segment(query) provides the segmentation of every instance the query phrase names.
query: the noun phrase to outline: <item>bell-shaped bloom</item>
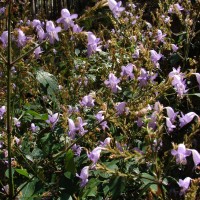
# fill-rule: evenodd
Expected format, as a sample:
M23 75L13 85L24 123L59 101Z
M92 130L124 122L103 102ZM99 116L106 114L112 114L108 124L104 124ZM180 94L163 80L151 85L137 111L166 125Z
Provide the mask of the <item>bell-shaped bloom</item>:
M139 58L140 53L140 49L135 49L134 54L131 56L136 59Z
M39 129L40 128L33 123L31 123L31 128L30 128L33 133L38 131Z
M115 106L116 112L117 110L117 115L119 115L126 114L126 116L129 112L129 110L126 106L126 102L118 102Z
M87 50L88 56L90 56L94 53L98 51L101 51L101 46L97 46L102 42L100 42L100 38L96 38L96 37L92 32L88 32L88 39Z
M99 111L95 116L95 117L98 121L99 123L100 121L100 124L103 130L105 130L106 128L110 129L109 128L107 125L107 121L104 121L104 114L103 116L104 111Z
M140 76L138 77L139 85L141 87L142 87L146 86L149 79L149 75L147 71L143 68L142 67L140 71Z
M37 33L37 35L39 42L41 42L45 39L46 39L47 34L45 33L42 27L38 25L36 29Z
M151 61L155 64L161 59L163 55L158 53L154 50L150 50L151 56L150 57Z
M79 176L76 172L76 176L81 179L81 182L80 187L83 187L87 184L89 175L89 166L85 166L81 171L81 172Z
M122 70L121 74L119 75L127 77L128 78L133 79L134 77L133 70L133 66L135 65L131 64L126 65L128 66L122 66L121 70Z
M47 37L48 37L51 44L55 44L54 43L55 40L59 41L58 33L61 31L61 27L55 27L54 23L51 21L47 21L46 24Z
M48 115L48 120L45 121L53 127L55 126L59 119L59 114L58 113L54 113L56 114Z
M165 107L165 108L167 111L167 115L171 122L174 123L175 120L177 116L178 112L174 112L173 108L169 107Z
M94 100L91 95L87 95L83 97L82 100L81 102L80 100L80 105L86 107L93 107L94 105Z
M5 13L6 8L5 7L1 7L0 9L0 13L1 15ZM2 1L1 0L1 2L2 2Z
M177 150L172 149L174 150L171 150L171 154L176 157L176 163L179 164L186 165L187 163L186 157L189 156L190 156L191 152L188 148L187 150L184 144L180 144L179 143L178 148Z
M84 126L88 124L85 122L84 123L81 117L77 117L77 121L76 125L78 132L80 135L83 135L88 131L84 129Z
M73 26L74 24L73 19L77 18L78 16L77 14L73 14L71 15L68 9L62 9L61 12L61 18L60 18L55 22L60 23L62 23L64 27L65 30L69 29L68 28Z
M121 7L122 2L121 1L117 2L114 0L108 0L108 5L110 9L114 15L116 17L118 17L122 14L120 13L126 9L123 7Z
M75 137L75 136L77 129L73 120L72 119L68 119L68 124L69 130L68 134L71 139L74 139Z
M178 183L179 187L181 187L180 195L182 195L188 190L191 180L191 178L189 177L187 177L183 180L181 179L180 178Z
M36 19L35 19L31 22L31 26L34 28L38 28L36 27L40 26L42 27L42 24L40 20Z
M199 165L200 161L200 155L198 151L194 149L190 149L190 150L192 153L193 161L195 165L195 166Z
M109 137L108 137L103 141L105 142L100 142L100 147L105 147L110 145L111 138Z
M19 128L21 126L21 122L19 121L20 120L14 117L13 120L15 126Z
M5 114L6 110L6 108L7 107L3 106L1 107L0 108L0 119L2 119L4 114Z
M93 166L94 167L98 161L99 160L102 149L102 147L95 147L97 148L93 149L93 151L88 154L88 157L93 163L92 167Z
M179 49L177 45L173 44L171 44L171 45L173 52L175 52Z
M172 132L174 128L175 130L176 126L172 124L172 123L170 119L171 118L166 117L166 125L168 129L169 132Z
M26 45L27 41L27 38L22 30L18 29L18 36L17 41L18 47L22 47Z
M197 114L193 112L190 112L184 115L185 114L181 113L181 118L179 120L180 123L180 127L182 127L186 125L192 121L195 116L198 118L199 118Z
M173 71L169 73L168 77L169 75L169 78L173 79L172 80L172 84L174 87L174 88L176 91L179 97L182 98L183 96L183 94L187 93L188 89L186 89L186 80L183 78L185 78L185 74L180 72L180 67L177 69L173 68Z
M84 29L82 28L78 25L78 24L74 24L72 27L73 32L75 33L79 33Z
M71 148L73 151L75 155L80 156L82 149L83 148L79 145L74 144Z
M122 90L121 89L118 85L119 81L120 83L120 79L118 79L113 73L110 73L108 78L109 79L103 82L105 83L107 87L111 88L112 92L116 93L118 90L118 89Z
M39 59L40 55L43 51L42 51L40 46L38 47L34 50L34 54L36 59Z
M149 119L148 126L148 127L153 129L154 131L157 127L157 113L155 110L151 115Z
M163 34L161 30L157 30L157 34L156 38L158 42L164 42L164 37L165 39L166 34ZM162 55L161 56L162 58Z
M3 31L3 32L0 37L0 41L2 42L3 47L6 47L8 43L8 31Z

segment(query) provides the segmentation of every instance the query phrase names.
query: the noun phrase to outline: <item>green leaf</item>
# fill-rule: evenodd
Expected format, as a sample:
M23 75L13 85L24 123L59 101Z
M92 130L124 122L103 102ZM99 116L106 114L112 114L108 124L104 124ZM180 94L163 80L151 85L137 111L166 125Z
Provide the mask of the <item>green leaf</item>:
M22 190L21 192L22 196L21 195L20 200L30 200L34 198L31 198L34 193L35 189L35 181L33 182L31 182L26 185ZM27 183L25 183L21 185L20 188L21 188Z
M56 98L57 93L58 94L59 89L58 85L59 86L56 77L51 74L42 70L40 70L36 72L36 78L39 83L46 89L47 95L48 95L53 98Z
M73 174L77 173L76 172L76 168L74 160L74 154L72 150L68 150L66 154L65 155L65 170L72 173Z
M9 177L9 170L7 169L5 173L5 175L8 179ZM12 168L12 177L14 174L15 170L16 169Z
M200 97L200 93L194 93L192 94L186 94L184 95L191 96L195 96Z
M15 169L16 172L28 178L29 178L29 175L26 169Z
M113 177L110 179L109 188L110 186L110 190L112 194L112 199L117 199L119 196L125 189L126 184L125 181L124 177Z

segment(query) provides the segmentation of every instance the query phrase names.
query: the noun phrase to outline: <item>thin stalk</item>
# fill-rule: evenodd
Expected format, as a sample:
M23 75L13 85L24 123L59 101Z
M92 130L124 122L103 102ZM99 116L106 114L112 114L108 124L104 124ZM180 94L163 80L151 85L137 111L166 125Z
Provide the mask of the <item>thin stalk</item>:
M11 200L13 199L14 189L13 178L12 169L11 156L12 158L11 152L11 148L12 132L12 128L11 109L11 65L12 60L11 55L11 11L12 1L10 0L9 2L8 27L8 43L7 66L7 135L8 153L8 161L9 179L9 200Z

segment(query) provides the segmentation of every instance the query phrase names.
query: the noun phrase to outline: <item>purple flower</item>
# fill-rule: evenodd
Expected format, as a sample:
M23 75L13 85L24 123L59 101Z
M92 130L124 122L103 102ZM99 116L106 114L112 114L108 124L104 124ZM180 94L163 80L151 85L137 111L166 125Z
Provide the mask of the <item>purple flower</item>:
M176 129L176 126L172 124L171 120L169 119L171 118L166 117L166 124L169 132L172 132L175 127Z
M180 178L178 183L179 187L181 187L180 195L183 195L188 189L190 184L191 178L189 177L187 177L183 180L181 179Z
M103 141L105 142L100 142L100 147L106 147L106 146L110 145L111 138L109 137L108 137Z
M78 145L74 144L71 148L73 151L75 155L80 156L82 149L83 148L79 146L81 145Z
M38 47L34 50L35 59L36 58L37 60L40 56L40 53L44 52L42 51L40 46Z
M126 65L128 66L122 66L121 70L122 70L121 74L119 75L127 77L128 78L133 79L134 77L133 70L133 66L135 65L131 64Z
M88 39L87 50L88 56L90 56L97 51L101 51L101 46L97 46L100 44L100 38L96 38L96 37L92 32L88 32Z
M186 165L187 163L186 157L189 156L190 156L191 152L189 149L186 149L184 144L179 144L178 146L178 150L171 150L171 154L176 157L176 163L179 164Z
M81 172L79 176L76 172L76 176L81 179L81 182L80 187L83 187L87 184L89 175L89 166L85 166L81 171Z
M156 65L159 60L160 60L163 55L158 53L154 50L150 50L151 55L150 58L152 62Z
M15 126L19 128L21 126L21 122L19 121L20 120L14 117L13 119L14 123Z
M179 11L181 11L185 9L181 6L179 5L181 4L176 3L178 4L174 4L174 8L178 10Z
M6 8L5 7L1 7L0 9L0 13L1 15L5 13Z
M100 157L100 152L101 154L102 147L95 147L97 148L93 149L93 151L88 154L88 157L93 163L92 167L94 167L98 161Z
M181 111L181 118L179 119L180 125L180 127L182 127L186 125L192 121L195 116L198 118L199 118L197 114L193 112L190 112L184 115Z
M8 31L3 31L2 36L1 34L0 39L3 45L3 47L6 47L8 43Z
M195 166L199 165L200 161L200 155L198 151L194 149L189 149L192 153L193 161L195 165Z
M55 27L54 23L51 21L47 21L46 23L46 27L47 35L51 44L55 44L54 43L55 40L59 41L58 33L61 31L61 27Z
M125 8L123 7L121 7L122 2L121 1L117 2L114 0L108 0L108 5L110 9L113 13L115 17L119 17L121 13Z
M107 80L103 82L107 85L106 86L111 88L112 92L116 93L119 88L121 91L121 89L118 85L119 81L120 83L120 79L119 79L112 73L110 73L109 76L108 80Z
M118 102L115 107L115 108L117 111L117 115L121 115L125 113L127 115L129 113L129 109L127 108L126 107L126 102Z
M5 114L6 110L6 108L7 107L3 106L1 107L0 108L0 119L2 119L4 114Z
M164 37L165 39L166 34L162 34L162 32L163 31L159 30L158 29L156 38L158 42L164 42ZM162 57L162 56L160 53L161 57Z
M177 3L177 4L170 5L170 7L168 11L168 13L176 13L176 11L181 11L185 9L181 6L179 6L181 5Z
M67 30L68 28L73 26L74 24L73 19L77 18L78 16L77 14L73 14L71 15L68 9L62 9L61 12L61 19L60 17L57 21L57 23L62 23L64 25L64 29Z
M37 35L38 39L40 42L44 40L45 39L47 35L46 34L41 26L37 26Z
M80 28L79 25L75 24L74 24L72 28L73 28L73 32L76 33L80 33L83 29L84 28Z
M88 124L84 122L83 121L81 117L77 117L77 121L76 125L77 129L78 130L80 135L84 135L87 131L88 130L84 130L84 126Z
M143 68L141 68L140 71L140 76L138 78L139 82L139 86L142 87L146 86L149 79L149 76L147 71Z
M171 45L173 52L176 52L178 50L178 46L174 44L171 44Z
M148 127L153 129L154 131L156 129L157 125L157 113L158 112L154 111L149 119L151 120L148 122Z
M31 130L33 133L38 131L39 127L37 125L36 127L34 123L31 123Z
M31 24L33 28L37 28L37 26L41 26L42 28L42 24L40 20L36 19L34 19Z
M68 119L68 122L69 130L68 134L71 139L74 139L75 137L75 136L77 129L73 120L72 119Z
M60 114L56 113L52 115L48 115L48 120L46 120L47 123L51 125L53 126L51 127L54 127L58 121L59 119L59 115Z
M131 56L136 59L139 58L140 50L141 49L135 49L134 54Z
M196 77L197 81L199 85L199 91L200 89L200 74L198 73L193 73Z
M81 106L88 107L93 107L94 105L94 100L91 95L87 95L83 97L82 100L83 101L80 101Z
M18 47L22 47L26 45L27 41L27 38L22 30L18 29L18 40L17 38Z
M100 124L103 130L106 130L104 129L109 128L107 125L107 121L102 121L104 120L104 116L103 115L104 111L99 111L95 116L95 118L99 121L97 122L102 122Z
M178 112L175 113L173 109L170 107L165 107L165 108L167 111L167 115L171 122L173 123L175 120L177 116Z
M184 97L183 96L183 94L187 93L188 90L186 88L186 82L184 78L185 77L184 73L181 73L180 71L180 67L177 69L173 68L173 71L169 73L169 78L173 79L172 80L172 85L173 85L175 90L180 98Z

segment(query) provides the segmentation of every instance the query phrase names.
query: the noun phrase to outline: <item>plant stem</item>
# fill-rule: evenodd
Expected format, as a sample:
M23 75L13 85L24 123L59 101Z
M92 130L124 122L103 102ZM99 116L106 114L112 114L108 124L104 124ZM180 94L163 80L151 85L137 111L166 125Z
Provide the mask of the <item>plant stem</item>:
M11 62L12 62L11 57L11 7L12 2L11 0L9 1L8 26L8 48L7 61L8 59L7 66L7 135L8 153L8 157L9 183L9 200L12 200L13 198L14 189L13 182L12 166L11 159L11 148L12 132L12 128L11 109L11 65L12 67Z

